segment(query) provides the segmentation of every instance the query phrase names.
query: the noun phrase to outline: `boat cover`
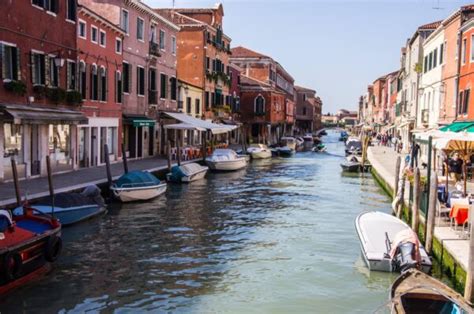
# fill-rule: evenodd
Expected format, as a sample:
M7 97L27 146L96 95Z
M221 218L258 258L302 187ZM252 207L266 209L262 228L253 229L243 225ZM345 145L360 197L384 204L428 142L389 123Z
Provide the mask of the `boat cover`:
M230 149L216 149L210 158L210 160L215 162L218 161L227 161L234 160L238 159L238 156L235 151L234 151Z
M151 186L160 184L160 180L150 173L145 171L132 171L123 175L115 182L115 186L121 188L134 187L138 187Z
M204 167L196 163L190 163L181 166L181 170L184 174L185 176L189 176L193 174L203 170Z

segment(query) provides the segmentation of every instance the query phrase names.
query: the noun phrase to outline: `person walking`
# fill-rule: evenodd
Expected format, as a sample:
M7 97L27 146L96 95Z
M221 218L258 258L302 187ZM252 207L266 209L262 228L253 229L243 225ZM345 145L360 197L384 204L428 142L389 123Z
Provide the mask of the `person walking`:
M455 153L453 157L449 161L449 168L450 174L452 178L456 182L460 181L462 177L462 169L463 163L462 159L459 158L459 154Z

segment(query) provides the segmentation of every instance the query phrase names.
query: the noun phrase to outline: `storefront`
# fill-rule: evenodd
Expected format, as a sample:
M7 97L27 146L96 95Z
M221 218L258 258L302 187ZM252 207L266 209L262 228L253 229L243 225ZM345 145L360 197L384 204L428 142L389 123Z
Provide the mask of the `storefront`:
M77 143L77 124L82 123L87 123L87 119L81 112L64 109L55 109L21 105L0 105L0 154L3 158L0 164L0 180L12 180L11 158L16 160L19 176L25 178L42 175L46 175L46 156L50 156L53 173L72 170L77 166L75 158Z
M125 145L126 153L129 158L144 158L153 156L157 154L157 139L159 138L155 120L145 116L133 115L123 115L123 131L122 138Z

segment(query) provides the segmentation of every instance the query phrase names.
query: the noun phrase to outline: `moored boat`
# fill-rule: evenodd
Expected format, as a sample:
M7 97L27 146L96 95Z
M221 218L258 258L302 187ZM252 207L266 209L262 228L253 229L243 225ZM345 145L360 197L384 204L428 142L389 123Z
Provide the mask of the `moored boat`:
M322 143L315 145L312 149L313 153L314 152L320 153L325 152L327 151L327 147L323 144Z
M391 215L375 211L370 211L359 214L355 221L356 229L360 240L362 255L366 264L370 270L392 272L402 272L411 268L419 268L424 272L428 273L431 269L432 263L424 248L419 242L417 235L411 229L408 225L401 220Z
M121 176L111 187L111 189L116 197L123 202L140 201L150 200L166 192L167 184L163 183L151 173L144 171L131 171Z
M295 150L290 148L291 147L285 146L283 147L278 147L277 150L278 156L288 158L286 157L291 157L295 154Z
M53 199L49 196L38 199L33 202L34 208L43 214L47 214L52 215L60 221L62 226L68 226L91 218L106 212L106 205L104 200L101 195L98 187L94 185L87 187L80 193L68 192L56 194ZM23 211L23 207L18 207L13 211L14 215L21 215Z
M280 140L280 145L281 147L285 147L285 146L295 151L296 149L297 143L295 138L293 137L282 137Z
M346 145L345 151L346 155L361 155L362 153L362 145L361 141L357 138L354 138L352 137L347 140Z
M408 314L413 313L473 313L472 309L462 296L441 282L426 274L415 269L409 269L403 273L395 280L390 289L391 309L391 313L404 313Z
M47 215L38 215L38 211L25 204L22 215L12 216L9 211L4 210L0 210L0 259L2 260L0 274L0 295L19 287L33 280L46 273L51 267L51 263L55 262L62 251L61 225L58 220Z
M201 166L200 164L196 163L189 163L180 166L176 165L171 168L171 172L167 174L167 180L173 182L187 182L185 183L196 181L204 178L209 168L205 166Z
M211 170L222 171L232 171L242 169L247 166L248 161L246 156L240 156L234 151L230 149L216 149L210 157L206 158L206 162Z
M251 144L247 149L247 153L254 159L263 159L270 158L272 157L272 153L271 151L266 145L262 144Z

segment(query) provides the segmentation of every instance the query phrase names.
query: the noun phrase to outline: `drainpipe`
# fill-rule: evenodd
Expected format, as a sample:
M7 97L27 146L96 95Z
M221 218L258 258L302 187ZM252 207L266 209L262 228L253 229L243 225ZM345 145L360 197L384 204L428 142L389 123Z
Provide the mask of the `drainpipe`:
M457 41L459 44L457 48L458 48L457 69L457 80L455 88L455 118L454 120L456 121L458 117L458 104L459 98L458 100L459 94L459 85L460 75L461 61L462 55L461 57L462 49L462 32L461 29L458 33L458 36ZM463 22L462 13L461 15L461 27Z

